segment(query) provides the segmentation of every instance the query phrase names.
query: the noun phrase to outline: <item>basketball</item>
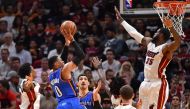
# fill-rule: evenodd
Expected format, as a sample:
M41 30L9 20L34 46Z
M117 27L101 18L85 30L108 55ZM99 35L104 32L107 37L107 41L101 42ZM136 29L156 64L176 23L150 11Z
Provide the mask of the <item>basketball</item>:
M68 21L64 21L61 25L60 30L63 35L63 30L69 32L69 30L74 37L75 32L76 34L77 29L76 24L72 21L66 20Z

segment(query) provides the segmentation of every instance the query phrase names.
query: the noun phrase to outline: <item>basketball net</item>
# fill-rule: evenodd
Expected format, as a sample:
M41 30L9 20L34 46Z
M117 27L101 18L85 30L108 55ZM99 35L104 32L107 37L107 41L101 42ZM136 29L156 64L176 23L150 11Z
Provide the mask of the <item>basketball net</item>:
M185 35L183 31L182 24L183 19L186 11L186 8L187 2L179 1L164 1L160 2L155 2L154 4L154 8L158 14L163 24L163 19L167 17L168 18L172 20L173 22L173 26L178 33L181 37L181 38L185 38ZM164 23L163 26L164 27L165 27Z

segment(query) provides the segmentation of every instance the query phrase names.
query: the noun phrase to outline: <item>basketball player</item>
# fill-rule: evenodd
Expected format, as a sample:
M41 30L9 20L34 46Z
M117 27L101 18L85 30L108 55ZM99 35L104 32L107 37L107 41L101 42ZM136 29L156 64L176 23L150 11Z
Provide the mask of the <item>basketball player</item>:
M96 89L95 88L93 92L91 91L89 91L88 87L90 84L88 79L86 75L84 74L82 74L78 76L78 82L79 92L80 102L81 104L86 106L87 109L102 109L100 104L101 100L99 93L98 93L101 87L101 80L98 81L98 85Z
M63 31L63 34L65 38L66 42L70 42L69 45L72 45L74 48L75 46L76 56L73 61L69 62L68 61L65 65L62 60L62 59L56 56L51 57L48 62L50 69L53 69L53 72L51 72L49 77L50 83L55 94L57 99L58 103L57 109L84 109L85 107L81 105L80 104L79 98L77 96L77 91L76 86L73 80L72 79L71 72L74 68L78 67L77 66L80 62L85 56L83 52L77 43L74 39L72 34L70 30L68 31Z
M20 109L39 109L40 107L40 97L41 93L40 95L39 91L40 86L37 82L33 81L35 77L35 73L34 68L28 63L24 63L26 64L23 64L20 68L18 73L22 80L20 86L21 98L21 102Z
M144 72L145 78L143 82L141 84L139 91L139 96L141 100L142 98L142 109L164 109L165 104L168 97L168 95L169 91L165 73L165 69L170 61L171 61L174 51L180 46L180 41L181 41L180 37L176 31L173 26L173 22L169 19L168 18L164 18L163 24L169 29L163 28L158 29L156 33L154 34L153 38L147 37L145 37L141 34L134 28L125 21L121 16L117 8L115 8L116 14L116 18L130 35L132 37L139 43L146 47L147 47L146 59L145 61ZM168 41L170 38L170 33L172 34L173 38L173 40L169 42Z
M121 101L122 101L120 105L119 105L114 109L136 109L136 108L132 106L132 104L134 96L134 92L132 87L128 85L125 85L121 87L120 90Z

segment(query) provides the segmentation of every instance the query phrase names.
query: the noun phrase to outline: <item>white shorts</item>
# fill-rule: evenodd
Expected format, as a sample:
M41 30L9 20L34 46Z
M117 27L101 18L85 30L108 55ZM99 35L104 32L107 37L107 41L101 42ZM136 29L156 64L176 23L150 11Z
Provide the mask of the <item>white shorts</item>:
M169 93L169 89L167 81L164 77L163 79L146 80L146 79L141 83L139 91L139 97L142 101L142 109L165 109L165 104L168 98Z

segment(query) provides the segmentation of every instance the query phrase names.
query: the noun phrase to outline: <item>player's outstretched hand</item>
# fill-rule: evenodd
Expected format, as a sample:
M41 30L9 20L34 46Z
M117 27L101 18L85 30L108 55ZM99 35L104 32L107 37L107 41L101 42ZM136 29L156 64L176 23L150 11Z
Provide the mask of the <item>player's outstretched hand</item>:
M114 8L116 14L116 18L120 23L125 19L122 18L120 13L116 6Z
M174 27L173 26L173 21L167 17L163 18L163 24L168 28Z
M102 85L102 81L100 80L98 80L98 82L97 86L94 90L94 91L99 92L100 89Z
M93 65L94 68L97 69L101 66L102 62L102 60L101 60L97 57L93 57L91 61Z
M98 80L98 82L97 86L93 91L93 95L94 101L100 100L100 98L99 93L98 93L102 85L102 81L100 80Z

